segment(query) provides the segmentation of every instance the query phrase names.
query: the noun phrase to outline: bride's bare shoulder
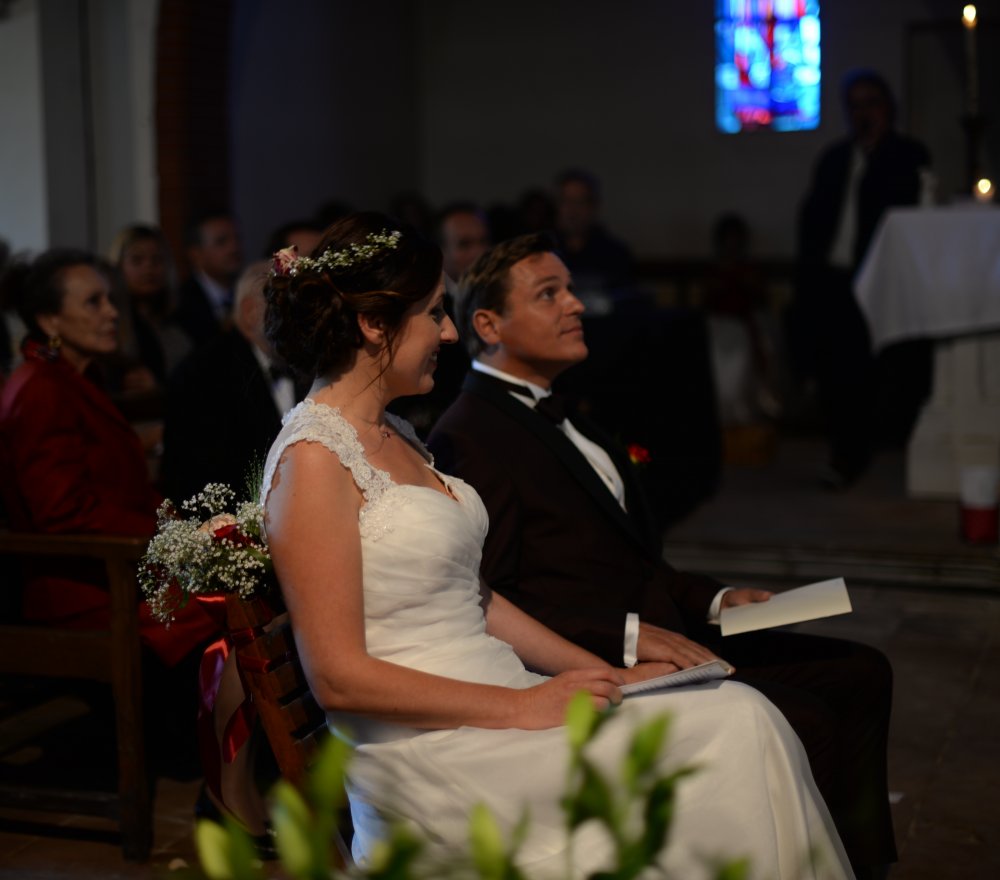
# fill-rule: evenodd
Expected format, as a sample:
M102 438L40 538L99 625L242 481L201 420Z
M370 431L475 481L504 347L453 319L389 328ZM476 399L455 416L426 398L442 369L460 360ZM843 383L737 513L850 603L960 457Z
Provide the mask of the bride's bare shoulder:
M337 455L321 443L305 441L300 441L285 447L278 461L268 490L268 501L289 495L324 493L340 503L347 501L356 507L360 505L361 497L356 488L351 474Z

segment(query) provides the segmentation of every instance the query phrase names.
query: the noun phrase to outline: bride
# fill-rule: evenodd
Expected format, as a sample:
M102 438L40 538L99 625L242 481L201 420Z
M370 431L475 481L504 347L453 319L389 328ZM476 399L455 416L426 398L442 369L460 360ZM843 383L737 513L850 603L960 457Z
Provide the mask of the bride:
M330 227L310 258L288 249L277 253L267 293L267 332L278 353L297 371L315 377L309 397L290 412L266 462L263 489L268 540L309 683L333 730L357 745L349 781L357 858L364 861L392 819L416 825L432 848L448 851L465 845L470 807L484 802L508 831L530 810L530 832L520 851L520 865L533 879L564 874L567 836L558 800L564 786L569 750L562 722L570 698L586 690L599 708L620 704L589 749L605 771L617 766L636 723L667 711L674 717L662 771L693 764L701 769L680 784L671 840L661 857L661 866L684 878L709 877L711 860L749 856L754 877L850 877L848 864L797 738L778 711L757 692L728 681L621 699L619 685L665 671L656 663L620 671L556 635L479 582L478 564L489 521L474 489L438 471L408 424L384 411L391 399L430 391L439 348L458 339L446 310L439 250L380 214L355 214ZM584 825L573 839L573 870L578 877L606 865L610 845L598 830Z

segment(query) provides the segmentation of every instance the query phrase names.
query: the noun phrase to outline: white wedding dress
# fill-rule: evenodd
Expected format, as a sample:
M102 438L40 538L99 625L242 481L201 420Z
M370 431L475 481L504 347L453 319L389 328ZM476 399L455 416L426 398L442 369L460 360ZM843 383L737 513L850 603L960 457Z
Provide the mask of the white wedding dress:
M627 698L588 749L603 771L617 780L619 763L635 724L668 711L674 720L662 763L665 774L683 765L697 765L699 771L680 783L674 823L661 863L674 878L712 877L711 864L719 859L749 857L754 878L852 877L830 816L816 789L801 744L778 710L758 693L735 682L726 681ZM321 443L349 468L366 501L360 515L367 650L371 656L454 679L518 688L530 687L545 678L526 670L510 646L486 634L477 573L489 518L476 491L459 479L438 474L456 500L427 487L397 484L367 462L355 430L336 410L308 399L289 412L266 462L262 493L265 498L282 452L299 441ZM330 713L331 729L356 744L349 789L355 825L354 856L362 861L385 830L385 820L404 820L416 826L433 846L458 849L467 842L470 808L485 802L508 833L528 808L531 827L519 862L530 878L565 877L567 838L559 799L566 785L568 750L565 728L541 730L463 728L423 731L355 716ZM583 876L606 863L611 848L600 828L584 826L573 839L574 876ZM406 422L393 419L393 426L430 459Z

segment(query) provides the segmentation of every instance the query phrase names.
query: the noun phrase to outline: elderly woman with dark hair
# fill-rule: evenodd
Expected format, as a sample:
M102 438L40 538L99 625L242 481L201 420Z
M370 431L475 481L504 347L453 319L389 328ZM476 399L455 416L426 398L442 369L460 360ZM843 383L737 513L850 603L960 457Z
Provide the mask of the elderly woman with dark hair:
M93 254L71 250L50 250L31 262L12 265L3 282L6 295L14 301L29 333L23 343L24 362L11 374L0 395L0 496L12 529L49 534L83 533L152 536L160 497L150 482L144 455L137 435L96 382L95 361L116 351L118 313L109 296L109 282ZM23 606L24 617L76 628L92 628L106 625L110 605L102 570L54 563L32 568L26 579ZM193 605L169 634L150 616L144 602L139 607L142 640L167 667L175 665L216 630L207 616Z

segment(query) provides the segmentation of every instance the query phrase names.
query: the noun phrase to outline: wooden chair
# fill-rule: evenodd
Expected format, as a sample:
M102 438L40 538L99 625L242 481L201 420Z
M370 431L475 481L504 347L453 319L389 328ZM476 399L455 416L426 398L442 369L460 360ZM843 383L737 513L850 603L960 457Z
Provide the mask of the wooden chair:
M110 592L110 629L99 631L78 631L25 623L0 624L0 674L81 679L109 683L113 691L118 749L118 788L116 793L0 785L0 805L27 809L104 816L119 822L124 858L141 862L149 857L152 839L152 797L146 772L141 702L142 692L137 606L137 563L146 548L146 539L90 535L68 536L33 535L0 530L0 557L8 557L1 569L5 588L13 582L11 557L98 559L105 564Z
M308 767L324 739L329 735L324 712L311 693L299 660L290 623L279 599L242 599L238 596L226 596L227 627L236 657L236 663L246 691L255 707L259 721L283 777L301 788ZM351 862L350 848L347 844L349 820L345 812L342 816L334 841L340 860L337 867L343 868Z

